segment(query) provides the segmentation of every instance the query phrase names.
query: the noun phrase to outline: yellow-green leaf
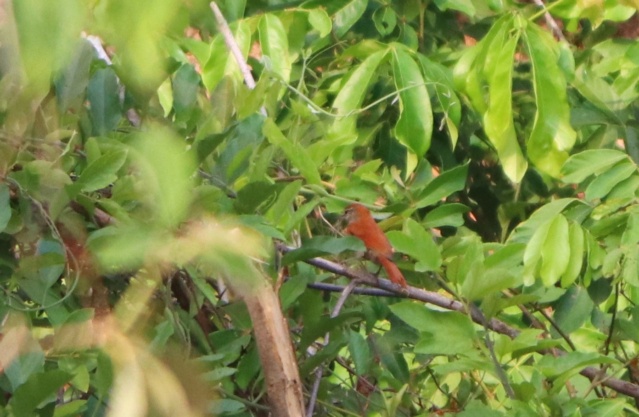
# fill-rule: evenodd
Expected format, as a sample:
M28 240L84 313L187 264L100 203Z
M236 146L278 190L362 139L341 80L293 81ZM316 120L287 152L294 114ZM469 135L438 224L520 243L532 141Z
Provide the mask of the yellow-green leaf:
M263 55L269 58L270 62L267 66L284 81L288 82L290 78L291 68L292 65L288 49L288 40L286 32L282 23L278 17L272 14L267 13L262 16L259 23L259 37Z
M515 35L507 39L496 37L490 48L494 51L494 57L492 61L492 71L487 74L489 86L489 105L484 117L484 129L490 141L495 147L505 173L512 182L520 182L527 168L527 163L520 148L514 126L512 107L512 81L513 59L519 37L518 30ZM509 36L508 33L503 33L504 37Z
M571 285L578 277L583 265L583 259L585 251L585 239L583 231L580 225L576 223L571 223L569 229L569 242L570 254L565 272L561 275L561 286L565 288Z
M395 84L399 92L400 102L400 116L395 128L395 134L398 140L419 157L423 156L429 148L432 134L433 120L430 98L419 66L408 52L398 45L393 52L393 71Z
M559 55L558 46L553 38L534 24L529 24L526 29L524 38L526 42L528 49L533 71L533 80L537 110L534 125L527 143L527 150L530 160L542 171L551 176L558 177L562 166L568 157L568 152L572 147L576 138L576 134L570 123L570 112L566 92L567 88L565 76L558 65Z
M559 213L550 224L545 240L541 248L541 252L542 262L540 270L540 276L545 286L552 286L557 282L566 271L570 258L571 249L569 243L569 227L568 222L564 216Z
M308 154L307 150L298 143L294 143L284 135L276 124L270 119L264 120L263 132L271 144L280 147L295 168L297 168L310 184L321 184L321 179L317 167Z

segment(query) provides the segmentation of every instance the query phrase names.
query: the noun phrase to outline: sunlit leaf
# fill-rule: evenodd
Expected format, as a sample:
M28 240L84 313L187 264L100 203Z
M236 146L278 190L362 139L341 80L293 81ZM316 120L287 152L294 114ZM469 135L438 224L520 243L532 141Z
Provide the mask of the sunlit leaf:
M552 36L535 25L530 23L526 29L524 38L528 48L533 69L533 78L537 112L533 128L527 143L528 158L542 171L558 178L562 166L568 157L568 152L572 147L576 138L576 133L570 124L570 113L566 93L566 78L557 64L559 55L557 45Z
M611 149L596 149L583 151L572 156L567 160L562 168L563 176L562 180L566 183L579 183L583 181L588 177L592 175L597 175L603 172L618 162L628 157L624 152Z
M387 54L387 50L382 50L372 54L361 63L351 74L346 82L340 89L338 94L333 103L333 108L340 117L334 123L330 130L331 134L340 137L346 135L355 135L355 124L357 117L350 114L360 107L371 82L375 75L376 70Z
M565 217L561 214L556 216L550 224L547 233L546 238L541 248L541 252L542 262L540 270L540 274L542 281L547 287L555 284L566 270L570 257L571 248L569 245L569 226Z
M508 33L498 35L490 46L494 52L488 54L493 55L492 70L487 75L490 93L488 109L484 115L484 128L487 135L494 146L500 159L504 171L512 182L520 182L528 166L520 148L513 121L512 96L513 60L518 41L518 31L515 36L508 37Z
M291 161L293 165L306 179L310 184L321 184L321 179L317 167L309 155L306 149L298 143L293 142L283 134L277 125L269 118L265 120L263 130L264 134L271 143L279 147Z
M462 190L465 186L468 172L468 165L462 165L444 172L432 180L419 195L415 204L415 207L420 208L432 205L455 192Z
M324 10L320 9L313 9L308 11L308 20L312 27L319 31L320 37L323 37L329 34L332 28L332 22L327 14Z
M231 76L231 78L240 82L242 78L238 65L228 48L222 36L218 35L212 41L210 47L210 54L208 59L205 63L201 62L203 66L202 71L202 80L208 91L212 91L218 84L224 76ZM250 46L251 30L247 23L243 19L233 26L233 36L245 58L248 54Z
M162 128L155 128L146 132L141 133L135 145L136 152L135 160L142 170L142 177L147 187L147 191L153 199L153 208L163 223L167 225L174 225L181 221L186 213L191 199L192 176L195 171L194 161L184 145L172 132Z
M450 69L440 64L430 60L421 54L417 54L425 77L429 82L428 86L429 90L434 91L440 106L444 116L446 121L446 125L451 139L452 147L455 148L458 137L458 129L461 119L461 102L455 90L454 86L453 75Z
M334 33L337 38L340 38L345 35L348 31L363 14L365 11L369 0L350 0L340 9L333 15L333 23Z
M396 47L393 51L393 72L395 84L399 92L400 102L400 116L395 128L395 134L401 143L408 147L416 156L422 156L429 149L433 126L433 119L430 98L421 72L417 63L404 48Z
M481 274L469 274L463 283L461 293L470 300L476 300L481 299L490 295L509 288L516 287L522 283L521 275L505 269L500 268L484 269Z
M415 265L415 269L421 272L431 270L437 270L441 265L442 260L439 248L434 242L431 234L421 225L412 219L408 219L405 224L402 232L396 231L391 231L386 234L396 250L409 255L418 261Z
M114 182L117 178L117 172L125 163L127 156L127 152L123 150L108 153L101 156L91 163L83 170L81 175L76 184L80 186L82 191L89 192L104 188Z
M285 82L289 81L291 69L291 62L288 50L288 42L287 35L281 21L275 15L266 13L262 16L259 23L259 37L263 54L271 60L267 64L267 68L269 68Z
M473 342L476 336L472 323L468 317L458 312L447 312L435 311L416 303L406 301L390 306L391 311L408 324L422 333L420 340L415 347L415 353L443 355L461 354L465 355L473 350ZM446 339L438 336L442 334L447 334Z
M585 251L585 240L584 233L580 225L574 223L570 223L569 232L569 238L568 245L570 249L570 253L565 272L561 275L561 286L566 288L576 281L583 267Z
M424 219L424 226L427 227L432 228L444 226L453 226L458 227L464 224L463 214L464 214L471 210L466 205L455 203L450 204L444 204L427 213Z

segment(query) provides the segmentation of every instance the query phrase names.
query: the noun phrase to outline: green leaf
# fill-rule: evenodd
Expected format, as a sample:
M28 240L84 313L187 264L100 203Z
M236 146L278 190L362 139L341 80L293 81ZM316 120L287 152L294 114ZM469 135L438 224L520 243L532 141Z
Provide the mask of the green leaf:
M212 382L218 382L227 377L233 375L238 372L236 368L226 367L218 367L213 370L205 373L202 376L205 381Z
M484 264L486 268L505 268L510 269L515 268L521 265L526 246L525 244L519 243L509 243L502 245L498 248L491 251L492 253L485 259Z
M569 334L578 329L589 319L594 305L586 289L580 286L571 286L568 290L557 302L555 309L554 319L564 333ZM555 330L551 328L552 337L561 337Z
M391 231L387 233L388 238L395 249L401 252L409 255L418 261L415 265L415 270L421 272L438 270L441 265L442 261L441 255L438 246L434 243L432 235L421 225L414 220L409 218L406 221L402 232L396 231Z
M287 83L290 79L292 63L289 54L288 40L286 32L282 23L278 17L270 13L266 13L260 18L259 25L259 38L263 55L269 58L270 62L266 66L282 80Z
M331 31L332 27L332 22L324 9L315 8L308 11L308 21L315 30L319 31L319 36L323 38L328 35Z
M397 16L394 10L389 6L378 8L373 14L373 22L378 32L383 36L389 35L393 32L396 27L397 23Z
M12 215L12 211L10 205L10 196L9 189L6 183L0 183L0 233L5 230L7 226Z
M472 323L468 317L458 312L447 312L431 310L423 305L409 301L404 301L390 306L391 311L406 323L423 333L415 348L415 353L443 355L452 355L457 354L466 355L473 350L473 343L476 338L475 330ZM445 334L445 338L440 337Z
M513 273L514 272L501 268L493 268L491 269L483 269L482 274L474 273L468 274L463 283L461 292L463 296L470 300L479 300L503 290L509 288L515 287L521 284L522 279L521 275Z
M461 227L464 223L463 214L467 213L471 209L463 204L455 203L444 204L434 209L425 215L423 223L424 227L431 228L446 226Z
M491 66L491 60L487 59L487 55L491 54L493 57L499 54L499 50L491 49L491 45L496 38L502 36L510 31L513 25L513 14L506 14L491 25L490 30L482 40L476 45L464 51L454 68L453 73L454 82L456 87L467 95L475 109L482 114L486 112L487 108L487 104L485 98L486 88L486 74L491 74L494 69L494 65Z
M398 346L387 333L381 337L374 339L376 341L374 349L378 356L380 357L383 367L388 370L397 383L402 384L406 384L409 380L411 376L406 360L403 354L398 351Z
M535 281L539 267L539 262L541 259L543 246L547 238L549 228L552 222L550 221L546 221L537 228L527 244L523 259L524 263L524 281L525 285L532 285Z
M202 80L208 91L213 91L223 77L229 76L234 80L241 82L243 78L236 61L228 49L222 36L218 35L212 41L210 47L210 53L206 62L201 62L202 66ZM243 59L247 56L249 51L251 39L251 30L248 24L245 20L240 20L232 24L233 36L240 49Z
M293 211L293 204L298 195L298 193L302 186L302 181L294 181L284 187L279 194L277 199L269 210L268 216L275 225L286 214Z
M121 119L121 114L122 110L120 102L118 81L114 71L110 68L98 69L91 78L89 82L87 93L87 99L89 103L89 113L92 124L92 134L98 136L103 135L107 132L115 129Z
M570 125L570 112L566 93L567 89L565 76L558 65L559 54L557 44L549 33L532 24L527 24L524 39L525 39L533 69L533 79L537 110L532 131L527 142L528 157L540 170L554 177L559 177L561 168L568 157L568 152L572 147L576 138L576 133Z
M569 229L569 239L568 246L570 249L570 253L565 272L561 275L561 286L566 288L576 281L582 269L584 262L584 258L586 246L584 234L581 226L575 223L571 223Z
M299 143L294 143L284 135L272 119L268 118L264 121L263 132L271 144L280 147L292 164L305 178L311 184L321 184L321 179L317 167L305 148Z
M90 192L104 188L115 182L118 177L116 174L126 161L127 156L127 152L123 150L110 152L101 156L89 164L82 172L76 184L85 192Z
M188 116L195 105L197 98L197 94L201 79L194 67L190 64L183 64L176 72L173 79L172 92L173 90L173 106L178 116L186 112Z
M263 127L264 129L264 117L259 114L255 114L242 120L233 127L231 135L225 140L225 146L217 158L212 170L212 174L220 179L217 180L231 184L244 175L251 167L252 159L264 141ZM198 149L198 153L202 151L201 155L205 154L219 145L219 141L226 139L221 137L212 137L208 144L203 144L202 148Z
M475 16L476 12L475 8L471 0L435 0L435 4L440 10L445 11L450 9L459 11L469 16Z
M217 305L219 300L217 295L210 284L203 279L200 275L197 270L189 266L186 271L189 271L189 276L193 283L204 297L213 305Z
M234 206L239 214L252 214L254 213L261 214L267 211L275 202L284 185L276 183L275 184L263 181L252 182L247 184L238 191L236 200L234 202Z
M627 158L626 154L618 150L608 149L593 149L584 151L572 156L567 160L562 168L563 177L562 181L566 183L579 183L583 181L588 177L592 175L599 175L618 162Z
M43 371L45 363L45 356L43 352L39 350L28 352L26 352L20 355L9 363L5 368L4 373L10 385L9 389L14 391L35 374L39 374Z
M59 370L52 370L45 372L32 375L27 382L19 387L13 394L9 402L13 412L16 417L30 417L34 415L35 410L51 402L55 401L55 394L63 385L71 380L72 375L66 372Z
M618 416L623 414L622 410L626 408L627 406L625 399L621 398L613 399L615 398L607 398L603 399L592 400L588 403L589 409L593 411L592 415L596 415L598 417L613 417Z
M162 223L167 226L176 224L183 220L191 200L192 179L196 169L192 154L188 153L184 142L168 129L153 126L146 131L140 134L134 146L137 151L136 160L141 169L141 176L147 188L147 195L153 199L153 209Z
M256 346L252 346L247 350L249 351L243 354L237 367L238 371L235 377L235 380L238 386L242 389L246 389L254 382L262 368L262 364L261 364L258 350Z
M8 55L16 62L3 60L15 70L20 71L21 83L29 88L29 92L20 92L25 99L29 94L35 94L42 99L48 92L52 76L57 71L65 66L78 42L79 34L85 26L85 20L88 16L88 4L75 0L63 0L56 3L42 2L35 0L26 0L11 5L11 11L7 10L7 20L3 21L3 26L12 31L10 38L3 39L3 46L16 49ZM5 90L4 98L10 92Z
M419 195L416 199L417 201L414 206L420 208L432 205L450 195L465 188L468 171L468 164L459 166L444 172L432 180Z
M484 115L484 129L491 142L495 147L505 173L512 182L520 182L527 170L527 163L520 148L513 121L512 96L513 60L519 38L519 31L515 32L515 36L507 38L509 32L505 31L506 33L498 34L490 46L494 53L488 55L495 55L492 64L493 70L487 74L489 89L489 103L488 108ZM509 28L504 26L505 30Z
M77 46L73 56L70 62L55 82L56 92L56 97L62 114L76 101L81 105L81 101L89 82L89 73L91 61L93 60L95 53L94 49L88 41L83 39Z
M564 373L577 372L590 365L601 364L618 364L618 361L595 352L580 352L576 351L567 353L563 355L555 357L551 355L545 355L537 364L536 368L540 370L543 374L549 377L556 377Z
M341 88L333 103L333 108L339 116L330 129L329 134L335 137L353 136L353 141L357 134L355 128L356 116L350 114L359 109L363 101L371 80L375 77L377 69L386 56L388 51L386 49L376 52L370 55L359 65L355 69Z
M627 220L625 229L621 237L621 245L630 246L639 243L639 212L635 211L630 212Z
M287 265L299 261L328 254L338 254L346 250L352 250L365 251L366 249L362 241L352 236L344 237L318 236L311 239L305 240L300 248L286 253L282 259L282 264Z
M237 400L221 398L222 399L216 399L212 401L208 411L215 415L230 415L237 414L241 412L246 409L246 405L243 403Z
M424 76L429 83L427 87L435 93L441 109L436 109L436 111L442 111L450 137L453 149L455 148L458 137L458 126L461 120L461 101L457 95L454 85L453 78L451 70L436 62L430 60L420 53L418 56Z
M552 286L559 280L566 270L570 259L569 230L569 225L564 215L558 214L550 224L547 233L546 238L541 248L541 252L542 262L540 270L541 279L545 286Z
M353 360L353 361L357 375L364 375L369 372L371 361L371 353L368 344L363 336L359 333L354 331L349 331L349 351Z
M399 141L410 149L418 157L423 156L429 148L430 144L433 126L433 118L429 94L419 67L411 55L400 46L396 46L393 51L393 72L395 84L399 92L400 102L400 115L395 128L395 134Z
M367 8L368 0L352 0L346 4L333 15L333 25L335 37L339 39L346 34L349 30L359 19L363 14Z
M594 178L592 182L587 186L585 193L586 199L590 200L601 199L607 196L612 190L612 189L632 175L637 173L637 166L627 159L624 159Z
M508 239L508 243L527 243L531 239L533 235L537 234L537 231L551 220L557 215L565 210L571 203L586 204L576 199L566 198L562 199L556 200L546 204L537 210L524 222L519 224L515 230Z

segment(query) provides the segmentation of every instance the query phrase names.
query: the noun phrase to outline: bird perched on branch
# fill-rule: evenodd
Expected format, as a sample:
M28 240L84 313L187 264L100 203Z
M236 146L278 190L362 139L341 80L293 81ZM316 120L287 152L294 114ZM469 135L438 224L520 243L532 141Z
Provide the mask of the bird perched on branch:
M354 236L362 240L367 249L372 256L385 270L390 280L394 283L406 288L407 283L403 275L397 266L392 260L393 248L385 235L373 218L370 212L367 208L360 204L355 203L350 205L346 208L345 214L348 224L345 230L346 234Z

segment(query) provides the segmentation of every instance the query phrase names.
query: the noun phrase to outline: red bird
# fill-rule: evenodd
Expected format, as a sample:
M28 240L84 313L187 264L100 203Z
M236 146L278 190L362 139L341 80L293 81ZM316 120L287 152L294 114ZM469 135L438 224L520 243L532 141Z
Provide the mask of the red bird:
M389 241L373 218L370 212L367 208L360 204L355 203L350 205L346 208L346 218L348 222L345 233L356 237L362 240L369 252L374 258L385 270L390 280L394 283L406 288L407 283L403 275L391 258L394 251Z

